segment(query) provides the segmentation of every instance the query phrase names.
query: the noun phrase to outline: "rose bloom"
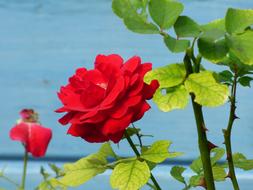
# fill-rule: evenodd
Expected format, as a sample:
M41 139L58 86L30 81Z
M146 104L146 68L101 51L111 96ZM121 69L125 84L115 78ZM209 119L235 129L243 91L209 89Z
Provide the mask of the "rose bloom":
M141 64L141 59L137 56L132 57L124 63L123 59L119 55L114 54L110 55L97 55L95 62L95 68L92 70L88 70L84 68L77 69L75 74L69 78L68 84L60 89L58 96L64 106L55 111L58 112L68 112L58 121L64 125L70 123L71 125L67 133L77 137L80 137L89 142L103 142L111 140L115 143L119 142L122 138L126 129L129 125L129 124L142 118L145 112L150 109L150 106L146 100L151 99L159 85L157 80L153 80L150 85L144 83L143 79L145 74L152 69L152 63L145 63Z
M45 155L47 148L52 136L52 132L51 129L43 127L39 122L38 124L38 114L31 109L24 109L20 112L21 118L17 123L10 131L10 139L22 142L27 152L29 152L35 157L42 157Z

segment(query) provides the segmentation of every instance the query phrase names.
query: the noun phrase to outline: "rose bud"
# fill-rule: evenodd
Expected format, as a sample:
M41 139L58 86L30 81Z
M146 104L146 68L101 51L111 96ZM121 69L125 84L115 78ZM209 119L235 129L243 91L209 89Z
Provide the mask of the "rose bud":
M65 125L69 123L71 124L67 133L77 137L80 137L89 142L103 142L111 140L115 143L118 143L122 138L125 131L129 124L142 118L145 112L150 109L150 106L146 100L151 99L159 85L157 80L153 80L150 85L144 83L143 79L145 74L152 69L152 63L141 63L140 57L136 56L132 57L124 63L123 59L118 55L113 54L108 56L102 55L97 55L95 62L95 69L89 70L80 67L73 76L69 78L68 84L60 89L58 96L64 106L55 111L58 112L67 112L59 121L61 124Z
M10 131L10 139L22 142L27 152L29 152L35 157L42 157L45 155L47 148L52 136L52 132L51 129L43 127L38 121L38 114L31 109L24 109L20 112L21 118L17 123Z

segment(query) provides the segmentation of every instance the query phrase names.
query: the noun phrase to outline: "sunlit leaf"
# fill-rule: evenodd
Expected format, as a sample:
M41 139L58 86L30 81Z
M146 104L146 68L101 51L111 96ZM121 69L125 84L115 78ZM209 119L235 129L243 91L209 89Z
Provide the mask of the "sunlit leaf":
M252 170L253 168L253 159L248 159L241 153L234 153L233 155L233 159L235 167L245 170Z
M142 162L138 160L133 160L135 161L125 163L121 163L117 165L114 169L110 178L110 182L112 187L113 188L121 190L137 190L147 183L150 177L150 171L148 166L146 162L144 161Z
M236 33L240 33L244 31L247 27L252 25L253 23L253 9L249 9L245 10L239 9L229 8L226 14L225 21L226 19L226 24L225 22L227 32L231 33L229 34Z
M65 164L64 166L64 170L65 174L59 181L63 184L68 186L75 187L80 185L86 182L95 176L99 174L104 172L106 169L105 164L106 166L107 162L102 154L93 154L89 156L81 159L74 163Z
M227 101L229 93L229 90L227 86L223 84L218 83L214 77L212 72L208 71L204 71L200 73L191 74L187 79L185 82L185 86L189 93L194 93L195 97L194 101L200 104L201 105L210 107L219 106L223 104Z
M150 84L151 81L155 79L159 81L160 87L161 88L166 88L176 86L182 83L186 75L186 72L183 64L171 64L163 67L161 67L154 69L146 74L144 78L144 81L149 84Z
M225 169L223 167L219 166L214 166L213 168L212 166L213 176L215 181L223 181L225 180L227 175Z
M167 112L176 109L184 109L187 105L189 101L189 95L184 86L185 85L182 85L178 86L165 89L158 89L156 92L153 97L153 100L162 111ZM165 90L164 94L163 95L163 90Z

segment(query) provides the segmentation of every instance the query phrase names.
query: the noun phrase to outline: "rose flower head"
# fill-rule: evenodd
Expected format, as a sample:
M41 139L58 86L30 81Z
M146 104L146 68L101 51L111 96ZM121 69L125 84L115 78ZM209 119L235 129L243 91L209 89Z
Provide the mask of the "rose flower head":
M145 74L152 69L152 63L141 63L141 57L135 56L124 62L121 56L114 54L110 55L97 55L95 62L95 69L89 70L82 68L77 69L75 74L69 78L68 84L60 89L58 96L64 106L55 111L58 112L67 112L59 121L62 125L71 124L67 133L77 137L80 137L89 142L103 142L111 140L115 143L119 142L122 138L127 127L133 122L141 119L146 111L150 109L150 106L146 100L151 99L159 85L158 80L153 80L148 86L143 80Z
M42 157L45 155L47 148L52 136L52 132L51 129L43 127L39 122L38 119L38 114L32 109L23 109L20 113L21 119L19 119L17 123L10 131L10 138L13 140L20 141L24 146L27 152L29 152L35 157Z

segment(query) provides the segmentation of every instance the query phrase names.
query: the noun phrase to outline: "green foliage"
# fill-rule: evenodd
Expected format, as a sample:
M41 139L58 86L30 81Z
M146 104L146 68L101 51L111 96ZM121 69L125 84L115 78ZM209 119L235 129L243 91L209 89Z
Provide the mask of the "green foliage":
M152 18L157 25L162 29L168 29L173 26L179 16L182 12L184 8L183 4L174 0L150 0L149 7L149 11Z
M241 153L237 153L233 154L233 159L235 167L245 170L252 170L253 168L253 159L249 160Z
M219 166L215 166L212 168L214 180L217 181L223 181L225 180L227 175L225 169L223 167Z
M227 86L222 84L218 83L214 77L212 72L208 71L204 71L200 73L191 74L187 79L185 82L185 86L188 91L189 92L194 93L195 97L194 101L200 104L201 105L210 107L219 106L223 104L227 101L229 93L229 90Z
M246 87L250 87L250 83L253 79L252 77L246 76L242 76L244 77L240 77L238 81L242 86Z
M242 34L238 35L227 36L227 42L230 48L230 51L236 56L240 59L240 61L247 65L253 65L253 32L252 30L248 30Z
M189 95L187 91L184 86L185 85L180 85L178 86L165 89L159 89L158 89L153 97L153 101L156 103L160 110L166 112L170 111L174 109L183 109L187 106L189 99ZM164 90L167 92L164 95L162 92Z
M177 152L171 153L168 150L168 149L171 144L171 142L166 140L161 140L154 142L151 146L151 147L142 152L141 157L142 158L148 161L150 161L154 163L160 163L167 159L168 158L173 158L181 155L182 153Z
M146 11L146 7L147 3L145 1L141 2L138 0L113 0L112 3L112 8L115 14L124 20L124 22L127 28L132 31L137 33L146 34L152 34L159 33L159 31L157 27L153 24L148 21Z
M178 40L174 38L169 35L165 35L167 36L164 36L164 42L167 47L170 51L175 53L184 52L190 45L190 41L188 40Z
M60 183L61 183L67 186L75 187L81 185L95 176L102 173L106 170L106 166L107 162L105 158L100 154L97 153L81 159L74 163L65 164L64 167L64 171L65 175L60 179Z
M103 144L102 145L99 150L98 153L100 155L105 158L111 157L117 159L119 158L115 153L112 148L109 142Z
M186 75L186 72L183 64L171 64L166 66L154 69L146 74L144 78L144 81L149 84L151 81L155 79L159 81L160 87L160 88L164 88L173 87L178 85L182 83Z
M182 174L186 169L186 168L179 166L176 166L172 167L172 168L170 172L171 176L173 177L178 181L182 183L186 184L185 178L182 176Z
M231 84L233 81L233 73L232 72L228 70L225 70L219 73L218 74L218 80L221 82L227 83Z
M201 32L201 27L193 20L190 17L186 16L180 16L177 20L174 26L175 31L178 37L198 37Z
M137 190L147 183L150 177L150 171L148 166L146 162L144 161L134 160L134 161L123 163L118 164L114 169L111 176L110 181L112 188L116 188L120 190Z
M214 20L206 24L202 25L201 26L202 31L205 32L213 30L217 30L223 33L221 36L222 38L223 34L225 34L226 31L225 26L225 19L216 19L218 20Z
M253 24L253 10L251 9L245 10L229 8L226 14L225 21L226 19L226 28L227 32L231 34L234 33L241 33L248 27Z

